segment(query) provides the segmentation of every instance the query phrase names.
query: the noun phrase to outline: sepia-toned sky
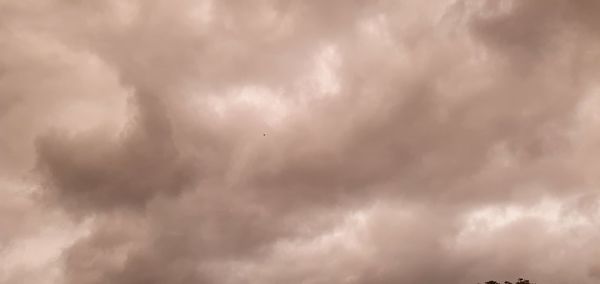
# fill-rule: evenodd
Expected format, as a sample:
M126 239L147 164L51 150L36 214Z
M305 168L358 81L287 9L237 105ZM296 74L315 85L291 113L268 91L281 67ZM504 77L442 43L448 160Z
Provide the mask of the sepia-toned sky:
M0 284L250 284L464 284L524 277L542 284L600 283L600 1L594 0L111 0L0 0Z

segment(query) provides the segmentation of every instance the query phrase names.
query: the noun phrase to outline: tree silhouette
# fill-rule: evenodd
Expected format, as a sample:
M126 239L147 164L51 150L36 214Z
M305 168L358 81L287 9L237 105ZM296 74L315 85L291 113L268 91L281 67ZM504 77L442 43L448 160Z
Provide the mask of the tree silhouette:
M527 279L519 278L514 284L537 284L533 282L531 282ZM501 283L496 281L488 281L483 284L503 284ZM505 281L502 283L506 284L512 284L514 283L509 281Z

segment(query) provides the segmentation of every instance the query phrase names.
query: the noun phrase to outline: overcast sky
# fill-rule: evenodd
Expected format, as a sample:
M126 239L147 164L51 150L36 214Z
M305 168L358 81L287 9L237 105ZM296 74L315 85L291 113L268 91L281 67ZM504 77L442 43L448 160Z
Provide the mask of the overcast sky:
M0 284L230 284L245 283L268 284L467 284L524 277L542 284L600 283L600 1L594 0L135 0L0 0Z

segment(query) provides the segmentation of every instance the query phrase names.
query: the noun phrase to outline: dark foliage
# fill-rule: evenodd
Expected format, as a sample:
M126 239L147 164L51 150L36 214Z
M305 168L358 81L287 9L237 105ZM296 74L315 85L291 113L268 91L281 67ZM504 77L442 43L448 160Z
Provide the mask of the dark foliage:
M535 283L530 281L522 278L519 278L515 283L508 281L504 281L503 284L537 284ZM488 281L483 284L502 284L501 282L493 281Z

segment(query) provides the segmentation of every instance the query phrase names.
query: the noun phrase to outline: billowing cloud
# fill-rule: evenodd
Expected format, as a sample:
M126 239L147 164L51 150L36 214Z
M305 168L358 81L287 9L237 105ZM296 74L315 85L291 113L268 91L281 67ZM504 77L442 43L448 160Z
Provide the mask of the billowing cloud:
M598 4L593 0L323 1L266 0L254 1L79 1L51 0L47 1L0 1L0 199L0 283L115 284L156 283L470 283L526 277L541 283L596 283L600 277L599 250L595 247L600 219L597 170L598 84L600 49Z

